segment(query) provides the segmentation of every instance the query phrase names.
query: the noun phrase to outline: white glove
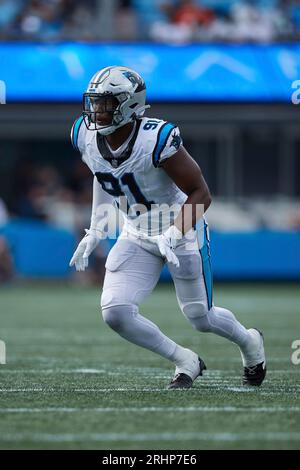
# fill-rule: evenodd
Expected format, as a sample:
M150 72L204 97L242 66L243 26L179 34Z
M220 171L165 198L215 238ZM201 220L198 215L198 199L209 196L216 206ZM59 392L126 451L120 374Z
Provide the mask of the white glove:
M93 198L91 220L89 229L85 229L86 234L79 244L69 264L71 266L75 265L77 271L84 271L88 266L88 258L98 244L99 240L107 238L107 234L105 231L105 227L108 221L108 214L104 215L105 209L103 213L103 192L96 176L94 176L93 185Z
M178 242L183 236L183 235L180 231L175 225L171 225L168 230L161 235L152 238L156 241L160 252L162 256L166 258L167 261L173 264L177 267L179 267L179 261L177 257L174 252L175 249Z
M79 244L70 261L69 266L75 265L77 271L84 271L88 266L88 258L92 252L98 244L101 237L97 236L95 231L90 229L89 230L85 229L86 234Z

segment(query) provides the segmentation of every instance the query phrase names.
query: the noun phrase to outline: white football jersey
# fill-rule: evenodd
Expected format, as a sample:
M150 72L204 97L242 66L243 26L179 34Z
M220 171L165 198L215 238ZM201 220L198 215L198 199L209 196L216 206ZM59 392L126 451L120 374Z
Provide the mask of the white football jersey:
M182 192L167 174L160 166L162 162L176 153L182 143L182 141L178 127L168 122L158 119L144 117L136 121L135 128L122 153L112 151L104 137L97 132L88 130L81 115L74 123L71 132L71 139L74 147L81 152L83 160L97 178L103 189L114 198L116 205L122 212L125 219L125 226L133 233L153 236L165 231L177 215L187 198L186 194Z

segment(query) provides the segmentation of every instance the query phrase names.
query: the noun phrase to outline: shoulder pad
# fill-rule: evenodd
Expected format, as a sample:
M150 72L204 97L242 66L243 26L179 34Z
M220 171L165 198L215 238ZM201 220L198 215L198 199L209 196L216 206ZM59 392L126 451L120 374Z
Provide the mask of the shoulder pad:
M80 117L76 119L72 127L71 132L71 140L72 144L75 149L76 150L82 152L82 145L81 145L79 136L81 128L85 127L83 125L82 127L83 119L84 119L82 115Z
M152 156L152 160L154 167L158 167L160 162L161 156L162 153L165 148L172 130L176 128L177 126L169 122L165 122L160 128L157 134L156 144L155 145Z

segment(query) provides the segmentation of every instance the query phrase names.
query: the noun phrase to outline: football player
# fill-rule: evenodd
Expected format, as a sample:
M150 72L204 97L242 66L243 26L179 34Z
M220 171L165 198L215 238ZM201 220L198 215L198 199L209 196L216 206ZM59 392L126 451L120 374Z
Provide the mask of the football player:
M168 388L173 389L191 388L195 379L206 369L204 361L193 351L177 344L160 330L157 325L139 313L139 306L157 284L163 265L167 263L175 286L178 303L183 314L195 329L201 332L212 332L237 344L240 349L243 365L243 384L260 386L265 377L266 371L263 337L257 329L246 329L229 310L214 305L213 300L208 228L203 215L211 203L210 193L199 166L184 148L178 127L172 123L157 119L143 117L146 107L146 90L145 83L141 76L133 70L122 66L110 66L99 71L93 76L83 97L83 113L73 124L71 135L73 146L82 153L82 158L94 175L92 212L90 228L78 246L70 262L78 270L84 270L88 265L88 257L106 232L99 225L97 207L103 190L113 197L117 206L124 215L125 223L120 236L108 255L101 302L103 319L111 328L128 341L152 351L169 360L175 365L175 374ZM121 202L126 198L126 204Z

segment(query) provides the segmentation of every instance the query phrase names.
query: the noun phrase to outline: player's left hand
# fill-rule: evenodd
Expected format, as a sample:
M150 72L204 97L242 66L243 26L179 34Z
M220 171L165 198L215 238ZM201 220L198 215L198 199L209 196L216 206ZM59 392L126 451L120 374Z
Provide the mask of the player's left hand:
M178 242L183 236L179 229L175 225L171 225L168 230L161 235L154 238L158 246L159 250L163 257L165 257L167 261L173 264L177 267L179 267L179 261L177 257L174 252L175 249Z

